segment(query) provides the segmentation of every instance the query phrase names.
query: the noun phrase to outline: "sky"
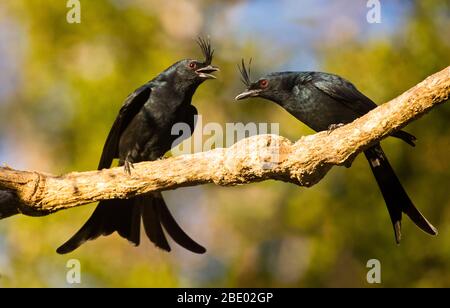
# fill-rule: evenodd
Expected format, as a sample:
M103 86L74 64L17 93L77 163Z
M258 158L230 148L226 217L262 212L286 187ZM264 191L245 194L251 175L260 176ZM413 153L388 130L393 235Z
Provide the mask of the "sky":
M381 6L381 24L368 24L366 17L367 13L370 9L366 7L367 1L342 0L338 1L328 0L306 0L302 1L290 0L273 1L257 0L240 2L226 13L225 23L218 24L214 22L214 14L207 25L213 36L233 36L243 44L250 42L255 42L271 57L282 54L287 54L286 60L281 65L280 69L299 70L316 70L320 68L319 60L315 55L315 47L322 42L331 39L337 39L349 32L358 39L363 41L376 37L386 37L401 26L408 11L408 1L382 1Z

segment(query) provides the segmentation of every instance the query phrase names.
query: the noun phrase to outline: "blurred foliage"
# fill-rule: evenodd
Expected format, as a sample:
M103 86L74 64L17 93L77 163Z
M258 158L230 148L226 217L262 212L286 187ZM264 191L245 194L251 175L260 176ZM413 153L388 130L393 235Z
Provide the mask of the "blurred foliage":
M382 262L382 286L450 286L450 200L448 190L450 179L450 143L449 106L443 105L407 128L419 138L418 146L412 149L396 140L385 140L384 145L394 167L414 202L441 231L438 237L430 239L405 218L404 223L404 240L398 248L394 243L392 229L382 197L364 159L358 157L351 169L335 168L322 182L310 189L272 181L242 187L224 188L208 185L165 193L169 205L189 233L209 248L207 255L193 255L175 246L171 254L157 250L146 240L136 249L115 235L90 242L69 256L58 256L54 250L80 227L94 207L87 206L42 218L14 217L0 222L0 287L66 286L66 262L71 258L80 259L82 267L82 286L132 287L217 286L298 287L369 286L365 281L367 260L377 258ZM124 98L133 90L179 59L202 56L193 40L198 33L213 33L212 19L222 22L227 14L246 1L126 1L114 0L82 1L82 23L76 26L65 22L67 9L62 1L15 0L0 3L0 23L8 19L15 33L10 43L20 68L15 89L4 102L0 101L0 153L14 159L21 167L57 173L95 168L107 133ZM321 70L337 73L351 80L365 93L379 103L386 102L431 74L447 66L450 62L449 21L448 1L410 1L405 5L404 24L381 36L359 37L343 26L340 37L318 36L312 43ZM257 100L235 105L231 99L242 89L235 66L241 57L251 55L258 59L257 71L276 69L293 50L269 59L257 45L240 43L238 37L211 37L217 50L214 63L221 67L220 79L201 86L194 98L194 103L203 116L203 122L280 122L281 134L293 139L312 132L275 105Z

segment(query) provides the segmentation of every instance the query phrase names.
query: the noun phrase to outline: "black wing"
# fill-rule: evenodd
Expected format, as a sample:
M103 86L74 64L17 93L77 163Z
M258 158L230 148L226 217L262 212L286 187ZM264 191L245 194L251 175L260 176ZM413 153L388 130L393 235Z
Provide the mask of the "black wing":
M170 147L173 148L177 146L185 140L187 139L193 134L197 121L196 115L198 114L197 109L192 105L187 105L187 106L178 111L177 117L176 120L177 123L185 123L189 126L191 135L183 135L181 136L174 134L169 137L170 143Z
M144 85L129 95L122 106L116 119L110 131L104 146L98 167L98 170L110 167L114 158L118 158L118 146L121 135L132 119L136 116L139 111L148 100L151 93L151 89L149 85Z
M375 103L359 91L353 84L339 76L325 73L311 73L309 81L317 88L331 97L341 103L361 116L378 107ZM415 146L416 137L404 131L397 131L391 135L401 139L410 145Z
M315 87L346 106L348 108L354 111L359 115L363 115L376 108L377 106L375 103L363 94L350 82L336 75L325 73L311 73L311 79L310 81Z

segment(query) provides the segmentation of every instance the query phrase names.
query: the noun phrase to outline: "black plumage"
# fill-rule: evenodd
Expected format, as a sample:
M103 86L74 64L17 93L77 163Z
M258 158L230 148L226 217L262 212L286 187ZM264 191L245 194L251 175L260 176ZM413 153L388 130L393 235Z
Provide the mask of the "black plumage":
M347 124L377 107L375 103L359 91L352 83L337 75L319 72L288 72L272 73L254 82L251 79L249 71L243 60L242 65L239 67L243 81L248 89L236 97L237 101L251 97L260 97L275 102L315 131L322 131L331 129L341 124ZM407 214L416 225L429 234L436 235L437 231L416 208L411 201L387 159L380 145L376 144L364 152L384 198L394 227L396 242L399 243L401 239L401 225L402 213ZM407 132L397 131L391 136L400 138L414 147L416 138Z
M196 108L190 104L197 87L208 79L214 79L213 73L219 69L211 65L214 52L211 47L209 40L199 39L198 43L205 57L205 61L189 60L182 60L172 65L155 78L133 92L124 102L106 140L99 164L97 169L109 168L115 158L119 158L119 165L123 165L126 172L131 174L133 163L158 159L171 149L178 136L172 135L171 130L173 125L180 122L188 124L192 132L195 125L194 118L197 113ZM108 235L116 231L124 238L137 246L140 242L140 226L142 218L145 231L150 240L158 247L167 251L171 250L163 229L179 244L190 251L197 253L205 253L205 248L198 244L187 235L176 222L165 203L161 193L153 193L129 199L101 201L90 218L78 232L56 251L62 254L72 251L88 240L92 240L102 235Z

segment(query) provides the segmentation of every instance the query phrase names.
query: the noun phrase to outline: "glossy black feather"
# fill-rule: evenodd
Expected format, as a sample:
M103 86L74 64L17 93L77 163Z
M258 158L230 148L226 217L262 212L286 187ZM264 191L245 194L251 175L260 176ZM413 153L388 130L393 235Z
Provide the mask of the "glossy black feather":
M345 107L352 110L357 114L361 116L376 108L377 106L373 101L358 90L353 84L339 76L331 74L326 74L318 72L312 72L310 81L315 87L330 96L337 103L345 105ZM410 145L415 146L416 137L404 131L397 131L391 136L401 139Z
M181 246L193 252L201 254L205 253L206 249L202 246L195 242L192 238L188 236L178 224L170 212L161 194L157 194L153 199L154 204L158 214L159 219L161 224L174 241Z
M136 232L140 225L140 220L139 209L132 203L128 200L107 200L100 202L91 216L78 232L74 235L64 244L57 249L58 254L65 254L71 252L80 246L85 242L89 240L93 240L101 236L106 236L111 234L115 231L118 231L122 237L126 238L135 245L139 245L139 232ZM120 219L124 217L129 217L132 219Z
M98 167L98 170L110 167L114 159L119 157L119 142L122 134L126 128L141 109L145 103L150 99L151 89L150 85L144 85L129 95L122 106L116 119L109 133L104 146Z
M199 39L199 44L205 57L205 63L197 62L192 69L192 60L183 60L176 63L128 96L121 108L117 117L107 137L99 164L98 169L109 168L115 158L119 158L119 165L127 167L126 171L132 172L131 164L140 162L159 159L178 142L192 134L195 124L196 108L190 104L197 87L205 80L211 78L208 74L218 69L210 66L213 57L214 51L211 47L209 40ZM146 235L158 247L167 251L171 250L163 229L180 245L196 253L204 253L206 250L189 237L181 228L173 217L163 199L161 194L151 194L124 200L110 200L100 202L92 215L82 228L70 239L57 250L58 253L67 253L72 251L88 240L92 240L102 235L108 235L116 231L120 235L136 245L140 243L140 223L142 218ZM186 123L190 130L190 134L181 138L171 133L173 125L180 122ZM196 71L203 68L207 70Z
M167 206L164 204L160 204L157 199L150 196L143 196L139 198L139 202L141 207L142 213L142 217L145 231L149 239L158 247L166 251L170 252L171 250L170 246L163 231L161 223L160 206Z
M377 107L375 103L359 91L353 84L342 78L336 75L330 74L326 74L315 72L311 72L311 83L318 89L322 91L334 99L338 103L343 104L350 109L361 115L369 112Z
M249 63L247 67L245 64L244 58L243 60L242 58L241 65L237 65L241 75L241 81L248 87L250 87L252 83L251 76L251 67L252 59L249 60Z
M197 41L197 42L200 47L205 58L204 62L202 62L206 65L210 65L212 62L212 61L214 54L214 50L211 45L210 39L209 38L205 38L199 37Z
M278 73L272 73L262 78L266 80L264 89L256 82L247 85L247 90L236 98L241 99L257 96L273 101L281 106L298 119L317 132L327 130L333 125L349 123L377 107L375 103L359 91L352 83L337 75L319 72L282 72ZM389 163L379 144L365 151L373 173L385 200L394 227L395 237L398 243L401 238L401 221L402 213L407 214L416 225L429 234L436 235L437 231L414 206ZM416 137L404 131L397 131L391 135L401 139L410 145L415 146ZM241 73L245 82L249 81L244 66Z
M400 182L389 162L380 145L378 145L369 149L364 152L385 201L393 224L396 242L400 244L401 236L401 228L402 212L408 215L413 222L425 232L436 236L437 231L420 212L416 209Z

